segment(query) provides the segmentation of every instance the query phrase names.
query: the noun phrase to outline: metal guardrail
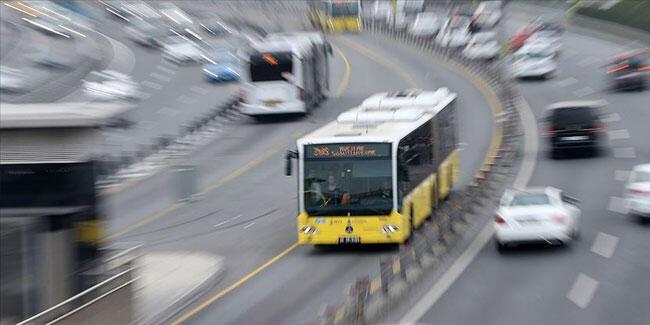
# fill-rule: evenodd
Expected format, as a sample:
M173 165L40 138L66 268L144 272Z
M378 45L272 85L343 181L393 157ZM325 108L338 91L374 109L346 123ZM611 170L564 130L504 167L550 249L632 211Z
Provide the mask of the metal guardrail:
M398 301L419 278L425 269L438 266L447 257L447 253L461 240L473 223L484 221L491 213L494 203L514 175L514 167L518 159L522 145L522 134L521 123L517 108L519 101L519 96L512 81L508 78L503 66L499 61L487 64L483 61L470 60L461 56L459 50L452 50L435 44L432 38L427 39L414 37L403 31L394 30L383 24L370 24L364 28L371 33L387 37L395 41L404 43L430 54L448 64L456 67L469 77L474 78L497 98L503 111L496 117L497 142L490 150L483 165L474 178L473 183L459 191L453 192L432 217L414 232L409 242L401 246L399 253L381 257L379 265L379 275L373 278L367 275L362 276L350 286L348 297L342 302L325 306L318 319L319 324L363 324L377 321L391 304Z

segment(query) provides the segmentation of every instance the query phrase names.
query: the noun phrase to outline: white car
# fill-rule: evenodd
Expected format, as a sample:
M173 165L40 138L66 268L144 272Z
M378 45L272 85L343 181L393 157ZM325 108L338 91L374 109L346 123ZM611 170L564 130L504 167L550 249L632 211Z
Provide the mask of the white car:
M468 28L457 27L453 27L448 29L443 33L441 32L436 39L436 41L440 46L454 48L462 47L467 45L470 39L470 34Z
M137 83L132 80L130 76L113 70L104 70L100 72L94 71L90 73L89 78L83 81L83 89L85 94L89 97L95 100L107 101L112 100L131 100L139 98L139 87Z
M402 12L397 12L394 17L394 21L391 21L391 20L390 16L389 19L385 22L390 25L391 23L394 24L393 27L396 30L403 30L407 28L408 28L408 21L406 14Z
M437 17L434 13L428 12L424 12L417 15L413 23L408 27L408 33L414 36L425 37L432 37L436 35L440 28L440 23Z
M547 30L542 30L536 32L527 39L525 43L530 44L536 44L540 47L544 47L554 55L558 55L561 50L561 35L555 31Z
M463 51L463 55L470 59L483 59L490 60L494 59L498 57L500 51L500 47L497 41L495 32L481 32L476 34L472 37Z
M163 57L168 60L172 61L179 64L198 62L202 61L204 54L201 48L195 43L183 36L172 36L165 40L163 46Z
M0 90L10 92L21 92L26 89L27 83L23 74L20 70L15 69L4 66L0 66Z
M513 55L512 70L513 76L516 78L541 78L548 79L557 71L557 64L554 58L554 53L545 45L537 43L527 43Z
M531 188L523 190L507 190L502 197L494 219L496 248L502 249L511 244L534 243L558 243L565 244L577 238L579 234L581 212L577 205L579 201L564 194L561 190L551 187Z
M480 28L492 28L499 22L502 17L502 11L501 9L503 5L501 1L482 1L477 8L473 16L473 18L476 22Z
M626 195L628 210L628 214L639 216L650 220L650 164L645 164L634 167L626 186Z

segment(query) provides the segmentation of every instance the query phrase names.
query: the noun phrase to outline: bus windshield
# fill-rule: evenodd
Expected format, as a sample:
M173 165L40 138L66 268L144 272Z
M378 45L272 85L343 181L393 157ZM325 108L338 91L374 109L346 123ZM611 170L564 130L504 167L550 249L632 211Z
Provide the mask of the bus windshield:
M343 145L307 146L304 164L304 190L303 194L305 209L311 216L382 215L389 214L393 207L392 170L390 151L390 144L367 144L363 145ZM308 151L321 150L325 147L329 152L326 157L316 157ZM355 147L362 147L361 151L353 151Z
M250 56L250 63L249 67L250 71L250 78L252 82L277 81L286 81L286 78L282 75L285 73L293 73L293 67L292 56L291 52L274 52L272 53L257 53Z
M331 2L331 11L330 16L334 17L347 16L358 16L359 12L359 5L358 1L344 1L340 2Z

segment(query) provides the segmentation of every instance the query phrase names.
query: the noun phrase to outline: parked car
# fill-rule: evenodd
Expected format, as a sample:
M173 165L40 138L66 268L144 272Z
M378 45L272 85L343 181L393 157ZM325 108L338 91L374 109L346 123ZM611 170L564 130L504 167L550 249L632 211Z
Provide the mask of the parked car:
M82 81L84 93L89 97L95 100L107 101L114 100L131 100L138 99L140 94L138 84L132 80L130 76L113 70L103 70L102 72L94 71L89 74L88 78Z
M561 35L552 31L541 30L534 33L526 40L525 44L535 43L542 47L546 47L550 51L556 56L560 53L561 49Z
M424 12L422 13L418 13L415 19L412 24L408 28L408 33L414 36L421 37L434 37L440 28L440 23L437 16L433 13L429 12Z
M572 152L583 149L589 150L592 153L597 153L601 146L605 129L604 125L600 119L598 109L603 106L603 103L595 101L569 101L565 102L559 102L549 106L544 119L546 123L545 131L550 147L551 157L556 158L565 153Z
M625 187L625 195L627 202L629 214L637 216L646 220L650 220L650 164L642 164L634 167L631 173L628 181Z
M500 51L500 47L497 41L495 32L479 32L481 33L474 34L463 51L464 56L470 59L479 59L492 60L498 57Z
M208 81L222 82L225 81L236 81L240 80L241 72L241 66L240 61L237 56L233 53L233 49L226 44L220 46L216 46L207 51L205 61L202 70L205 77Z
M496 245L499 251L511 245L530 243L552 243L567 244L579 236L580 221L581 211L578 206L579 201L565 194L562 190L552 187L539 187L520 190L506 190L502 197L494 218L495 236Z

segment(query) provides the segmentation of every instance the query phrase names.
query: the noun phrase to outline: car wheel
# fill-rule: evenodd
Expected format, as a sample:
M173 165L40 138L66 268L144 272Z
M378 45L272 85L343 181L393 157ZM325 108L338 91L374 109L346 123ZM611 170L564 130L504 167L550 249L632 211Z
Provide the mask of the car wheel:
M550 152L550 155L552 159L560 159L562 156L562 154L560 150L556 148L552 148Z
M495 246L497 250L500 254L505 252L507 248L507 245L504 243L502 243L496 239L493 241L495 242Z
M573 240L578 240L580 237L580 231L578 227L579 226L575 226L572 230L571 235L570 235Z

